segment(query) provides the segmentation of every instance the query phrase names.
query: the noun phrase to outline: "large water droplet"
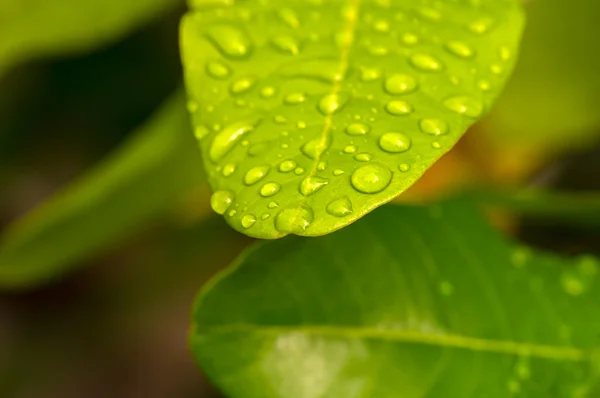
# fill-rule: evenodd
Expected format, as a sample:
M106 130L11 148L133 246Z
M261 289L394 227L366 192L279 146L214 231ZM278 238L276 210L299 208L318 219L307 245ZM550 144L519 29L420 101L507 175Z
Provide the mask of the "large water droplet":
M239 29L230 25L219 25L211 27L208 31L208 37L222 54L230 58L246 58L250 53L252 48L250 40L246 33Z
M323 97L319 102L318 106L318 110L324 115L328 115L333 114L339 111L344 106L348 99L347 96L340 94L330 94Z
M327 133L324 137L318 137L314 139L309 141L301 147L301 152L311 159L317 159L328 149L331 144L331 134Z
M232 191L226 190L221 190L214 193L211 197L211 206L214 211L218 214L223 215L231 205L236 195Z
M372 163L356 169L352 175L351 180L352 185L357 191L368 194L374 194L382 191L390 184L392 177L392 172L386 166L376 163Z
M290 172L296 168L296 162L292 160L287 160L280 163L279 167L279 171L285 173Z
M327 179L319 177L308 177L303 180L300 185L299 189L302 195L309 196L321 189L329 183Z
M247 185L252 185L256 183L266 177L270 170L270 166L266 165L262 166L258 166L251 169L245 174L244 179L244 183Z
M394 116L400 116L407 115L413 112L413 108L412 105L405 101L392 101L387 103L385 107L386 111L390 114Z
M447 134L449 130L448 124L445 121L438 119L425 118L420 121L419 125L422 132L428 134L437 136L440 135Z
M446 99L443 103L445 107L459 114L473 118L476 118L482 115L483 111L483 106L481 102L471 97L465 96L459 96Z
M208 75L216 79L223 80L228 78L231 74L231 70L228 66L221 62L215 61L207 63L206 68Z
M411 146L411 139L406 135L402 133L396 132L389 132L391 133L386 133L381 136L379 143L380 146L384 151L392 153L398 153L407 151Z
M387 78L384 84L385 91L392 95L399 95L406 94L412 92L417 89L418 84L415 78L409 75L405 74L396 74Z
M347 196L333 201L328 204L326 209L327 213L336 217L343 217L353 212L353 208L350 200Z
M282 233L291 233L302 234L310 225L314 219L314 213L312 209L306 205L293 205L280 211L275 219L275 228Z
M252 78L242 78L232 83L230 90L232 94L240 94L248 91L254 86L255 82L256 81Z
M354 136L358 136L367 134L369 131L369 126L366 125L361 123L354 123L349 125L346 129L346 133L349 135Z
M427 71L434 72L442 70L444 66L438 59L430 55L425 54L421 53L417 53L410 57L410 63L416 68L423 71Z
M242 217L241 223L243 227L243 228L247 229L251 227L255 224L257 220L255 216L251 214L247 214Z
M299 44L293 37L286 35L281 35L273 38L272 43L275 48L279 51L283 53L294 55L299 54L300 50Z
M276 194L280 191L281 187L278 183L272 182L263 185L260 190L260 194L264 197L268 197L272 196Z
M469 58L473 57L475 53L473 49L465 43L458 41L451 41L446 43L445 47L447 51L448 51L452 54L461 58Z
M237 122L226 127L215 136L211 144L209 151L209 156L212 162L216 163L218 161L230 151L241 138L253 130L254 126L252 123L244 122Z

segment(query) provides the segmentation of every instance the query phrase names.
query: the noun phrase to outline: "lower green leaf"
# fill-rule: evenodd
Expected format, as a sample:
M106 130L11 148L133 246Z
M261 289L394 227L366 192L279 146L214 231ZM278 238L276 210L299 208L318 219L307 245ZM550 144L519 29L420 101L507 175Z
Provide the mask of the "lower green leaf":
M213 381L230 397L256 398L371 397L384 398L441 397L592 397L600 395L599 369L600 306L596 259L589 257L568 260L511 244L493 230L468 202L455 201L431 208L386 206L346 229L319 239L291 237L258 245L204 289L194 310L191 343L196 359Z
M8 228L0 241L0 287L14 287L25 286L41 282L66 271L79 260L103 249L135 230L142 228L149 220L162 213L195 187L202 187L204 179L198 154L198 149L191 134L183 96L179 94L168 102L152 120L97 168L24 218Z

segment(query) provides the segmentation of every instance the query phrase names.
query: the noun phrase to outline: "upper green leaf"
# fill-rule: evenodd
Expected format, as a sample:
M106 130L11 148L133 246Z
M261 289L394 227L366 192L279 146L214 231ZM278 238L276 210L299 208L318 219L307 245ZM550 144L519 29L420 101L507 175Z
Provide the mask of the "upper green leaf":
M182 93L170 99L151 121L95 169L23 218L7 228L0 238L0 287L20 287L39 283L65 272L83 258L105 248L128 234L145 226L148 221L172 207L174 203L195 188L201 187L204 180L197 155L198 150L190 132L188 116L185 110Z
M0 0L0 76L9 67L16 63L38 56L82 50L98 45L122 35L181 2L181 0L54 0Z
M201 140L207 172L215 193L212 206L235 228L253 237L277 238L291 233L312 236L329 233L350 223L406 190L441 156L452 147L469 126L487 110L505 82L513 66L524 19L519 0L467 0L445 1L419 0L247 1L234 5L228 1L192 2L197 8L186 16L182 25L182 47L189 101L197 138Z
M455 398L474 397L503 398L514 395L521 397L600 397L599 339L600 333L600 290L597 259L587 256L571 261L510 244L489 226L468 203L456 202L430 208L386 206L342 231L317 239L293 237L278 241L261 243L239 259L236 265L205 288L195 307L191 342L194 353L207 374L230 398Z

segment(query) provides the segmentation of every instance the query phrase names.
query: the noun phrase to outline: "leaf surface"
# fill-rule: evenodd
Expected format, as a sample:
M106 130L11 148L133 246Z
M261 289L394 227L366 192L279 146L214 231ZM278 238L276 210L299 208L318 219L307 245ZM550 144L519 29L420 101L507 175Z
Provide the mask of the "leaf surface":
M7 228L0 240L0 287L20 287L39 283L65 272L84 258L109 246L133 231L143 228L149 221L173 207L175 202L194 189L203 188L203 176L197 148L192 136L182 94L178 94L168 101L152 120L92 171L20 220Z
M317 239L294 237L258 244L203 290L194 309L191 342L197 360L213 381L231 398L259 398L375 397L379 398L548 397L596 397L600 392L598 360L600 328L600 293L597 276L599 260L589 256L568 260L512 244L492 229L468 202L454 201L430 208L386 206L339 232Z
M457 142L466 129L486 112L504 84L514 64L523 21L519 0L475 0L439 1L420 0L252 1L190 2L194 8L182 22L182 48L190 110L197 137L201 140L207 172L215 194L212 205L234 228L256 238L277 238L290 234L316 236L331 232L351 223L404 191Z
M10 0L0 0L0 75L14 64L39 56L69 53L85 50L117 38L138 27L167 10L182 2L178 0Z

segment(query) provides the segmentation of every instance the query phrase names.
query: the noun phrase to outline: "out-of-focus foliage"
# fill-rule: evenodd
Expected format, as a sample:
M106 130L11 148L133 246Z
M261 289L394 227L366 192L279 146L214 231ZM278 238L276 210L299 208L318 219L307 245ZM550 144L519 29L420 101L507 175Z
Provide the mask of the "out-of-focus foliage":
M179 94L171 99L146 126L140 129L134 136L94 170L31 213L8 228L0 240L0 287L19 287L38 283L66 271L70 265L75 265L85 257L109 246L132 231L142 229L147 222L173 207L175 202L194 189L203 189L203 176L197 147L190 130L183 95Z
M182 3L181 0L10 0L0 0L0 77L10 67L17 63L36 57L85 50L118 38L122 36L151 19L163 14L167 10Z

